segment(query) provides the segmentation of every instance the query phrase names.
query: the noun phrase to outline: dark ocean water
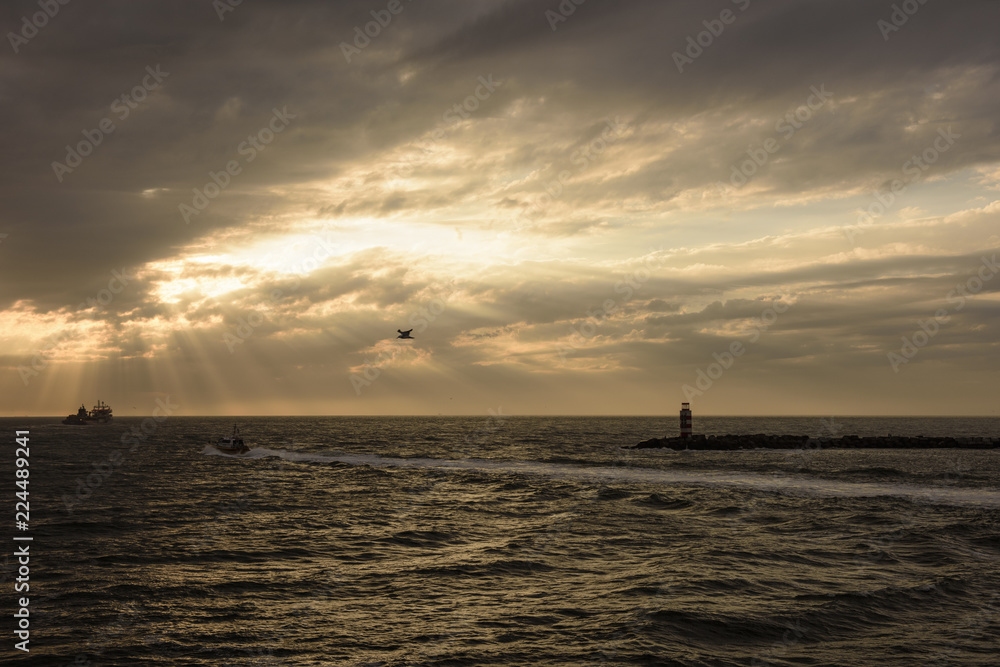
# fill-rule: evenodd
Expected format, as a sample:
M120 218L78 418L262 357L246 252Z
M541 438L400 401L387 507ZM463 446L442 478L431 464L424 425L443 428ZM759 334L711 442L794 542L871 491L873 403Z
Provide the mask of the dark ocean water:
M653 436L676 435L676 418L544 418L484 416L476 418L249 418L239 420L253 451L241 456L222 455L205 444L230 430L231 419L170 417L133 444L126 434L143 419L123 417L106 426L69 427L50 419L0 419L7 447L0 472L10 508L5 553L14 552L13 534L30 535L31 654L13 650L14 558L3 558L6 665L997 665L1000 650L1000 450L830 450L702 452L621 449ZM699 418L696 432L998 436L1000 419ZM30 531L14 531L14 429L30 428Z

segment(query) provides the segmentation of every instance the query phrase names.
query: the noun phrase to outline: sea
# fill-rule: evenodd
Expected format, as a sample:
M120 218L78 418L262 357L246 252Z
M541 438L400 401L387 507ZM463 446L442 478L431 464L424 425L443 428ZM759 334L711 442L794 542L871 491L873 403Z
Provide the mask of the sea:
M243 455L223 454L208 444L232 431L233 417L119 417L111 425L63 426L57 418L0 419L4 453L0 474L8 515L2 570L4 616L0 664L21 666L250 665L446 666L517 665L835 666L999 665L1000 656L1000 450L944 449L882 450L818 449L717 452L629 449L643 439L677 435L678 417L508 417L500 409L472 417L244 417L236 419L251 450ZM695 417L695 433L999 436L1000 418ZM30 516L16 516L15 493L26 490ZM16 430L29 434L19 448Z

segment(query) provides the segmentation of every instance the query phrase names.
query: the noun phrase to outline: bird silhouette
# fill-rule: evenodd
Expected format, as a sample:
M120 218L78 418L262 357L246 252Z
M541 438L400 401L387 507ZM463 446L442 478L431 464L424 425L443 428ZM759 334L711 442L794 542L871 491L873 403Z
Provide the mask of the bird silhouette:
M410 334L414 330L412 329L406 331L398 330L397 331L400 335L396 339L414 339Z

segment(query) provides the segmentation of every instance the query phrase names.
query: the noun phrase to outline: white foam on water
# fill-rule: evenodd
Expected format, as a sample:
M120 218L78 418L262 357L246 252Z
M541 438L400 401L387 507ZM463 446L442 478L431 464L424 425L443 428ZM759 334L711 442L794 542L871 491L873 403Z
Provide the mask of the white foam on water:
M278 457L288 461L297 462L332 463L339 462L343 462L339 456L330 456L313 453L283 450L277 450L264 447L254 447L250 451L240 455L240 458L258 459L272 457Z
M295 462L342 463L353 465L366 465L377 468L418 468L422 469L514 473L608 484L613 482L669 485L682 484L766 491L787 494L832 497L900 497L933 504L991 507L1000 507L1000 491L994 490L877 482L847 482L809 477L721 471L681 471L631 467L606 467L524 461L453 460L425 458L391 458L368 454L345 454L328 455L257 447L242 455L223 454L210 445L204 452L237 458L259 458L276 457Z

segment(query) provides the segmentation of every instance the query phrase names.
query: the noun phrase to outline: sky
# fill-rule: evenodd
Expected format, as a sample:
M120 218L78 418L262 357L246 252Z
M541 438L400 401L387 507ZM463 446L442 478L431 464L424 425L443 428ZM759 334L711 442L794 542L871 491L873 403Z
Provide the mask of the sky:
M1000 360L1000 43L996 38L1000 3L971 0L880 2L869 0L350 0L14 1L0 6L0 135L0 415L64 415L103 399L120 415L147 415L166 401L178 415L676 415L683 400L699 415L997 415Z

